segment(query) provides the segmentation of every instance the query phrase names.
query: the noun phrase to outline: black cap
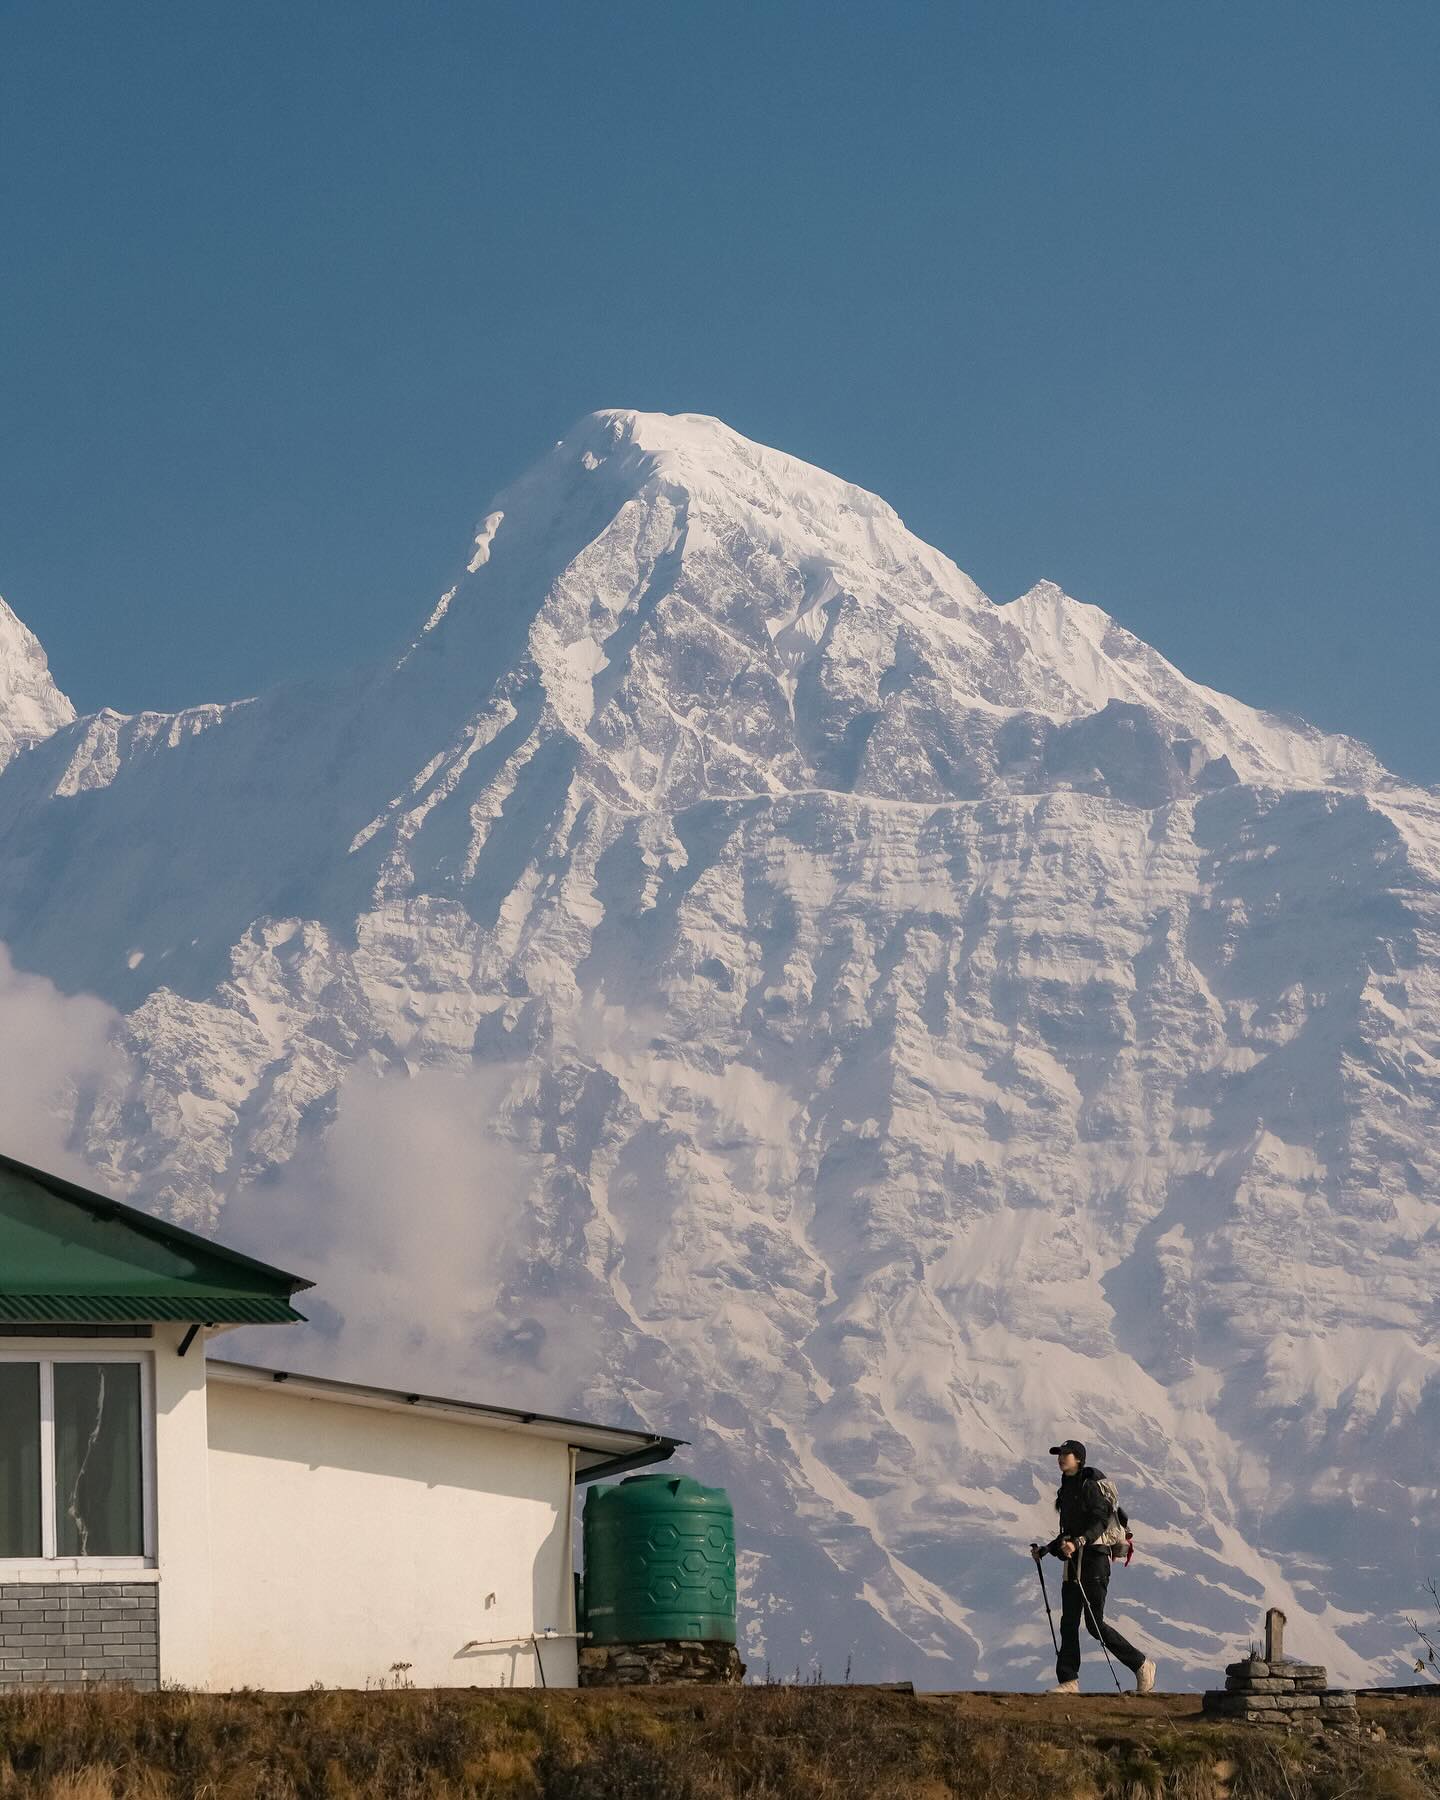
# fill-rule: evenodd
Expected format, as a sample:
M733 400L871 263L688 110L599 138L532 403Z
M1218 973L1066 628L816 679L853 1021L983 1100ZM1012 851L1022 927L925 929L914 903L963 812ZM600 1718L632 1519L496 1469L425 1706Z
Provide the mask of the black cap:
M1078 1440L1068 1439L1063 1442L1050 1448L1049 1455L1058 1456L1066 1452L1072 1452L1083 1466L1086 1460L1086 1446Z

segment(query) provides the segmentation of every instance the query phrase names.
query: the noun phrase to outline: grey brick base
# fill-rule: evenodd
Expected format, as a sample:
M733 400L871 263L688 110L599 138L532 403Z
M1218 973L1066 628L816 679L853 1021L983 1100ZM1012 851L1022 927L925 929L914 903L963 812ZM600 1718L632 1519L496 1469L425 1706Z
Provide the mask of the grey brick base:
M103 1682L125 1683L137 1688L155 1689L159 1682L158 1587L156 1583L8 1583L0 1584L0 1689L29 1685L71 1687Z

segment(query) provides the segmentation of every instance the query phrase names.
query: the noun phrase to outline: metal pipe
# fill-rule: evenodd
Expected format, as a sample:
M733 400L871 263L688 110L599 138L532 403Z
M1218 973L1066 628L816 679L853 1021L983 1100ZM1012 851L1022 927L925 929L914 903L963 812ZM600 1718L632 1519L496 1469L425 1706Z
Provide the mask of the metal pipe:
M569 1480L567 1484L566 1520L564 1536L565 1551L563 1571L567 1589L564 1614L567 1619L569 1632L574 1634L578 1625L575 1606L575 1582L573 1566L574 1548L574 1503L578 1449L572 1445L569 1449Z
M538 1641L556 1641L588 1638L591 1634L587 1631L558 1631L548 1629L544 1632L515 1634L487 1639L470 1640L461 1647L462 1651L499 1645L526 1644Z

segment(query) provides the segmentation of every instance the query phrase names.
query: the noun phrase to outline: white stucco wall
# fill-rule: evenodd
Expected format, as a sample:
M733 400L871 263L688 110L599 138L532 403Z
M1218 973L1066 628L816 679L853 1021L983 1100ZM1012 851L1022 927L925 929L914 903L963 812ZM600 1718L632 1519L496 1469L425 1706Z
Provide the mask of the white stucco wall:
M154 1327L155 1461L155 1517L159 1602L160 1680L201 1687L211 1679L211 1555L208 1486L207 1376L203 1334L197 1335L183 1359L175 1353L188 1328L182 1324L161 1324Z
M567 1627L571 1562L565 1527L570 1454L563 1444L418 1412L384 1411L306 1396L284 1387L230 1384L211 1378L208 1400L212 1642L210 1686L296 1690L314 1683L362 1688L391 1678L392 1664L409 1663L404 1679L418 1685L536 1685L540 1679L529 1647L513 1643L466 1651L465 1643ZM576 1655L573 1639L542 1644L545 1680L554 1687L575 1685ZM170 1628L167 1592L162 1633Z

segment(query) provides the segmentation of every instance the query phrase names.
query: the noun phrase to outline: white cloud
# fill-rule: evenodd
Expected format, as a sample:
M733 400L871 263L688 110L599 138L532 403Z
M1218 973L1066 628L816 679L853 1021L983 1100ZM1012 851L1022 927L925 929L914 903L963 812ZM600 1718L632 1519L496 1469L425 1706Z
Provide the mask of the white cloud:
M66 996L45 978L16 970L7 947L0 943L0 1150L18 1159L81 1182L98 1183L106 1173L85 1156L88 1123L109 1113L131 1076L131 1063L117 1040L121 1016L101 1000L87 995ZM103 1160L103 1138L97 1140Z
M460 1393L559 1412L596 1371L603 1328L587 1285L533 1280L546 1159L507 1136L507 1112L518 1069L492 1066L386 1074L358 1066L342 1081L328 1127L305 1138L293 1159L265 1180L231 1193L224 1206L221 1241L311 1278L316 1286L299 1300L309 1326L227 1333L218 1349L225 1354L388 1385ZM45 978L19 971L0 943L0 1153L119 1196L133 1188L133 1172L113 1162L123 1102L142 1085L124 1043L124 1017L96 996L64 994Z
M586 1372L580 1359L593 1351L592 1335L567 1304L511 1297L509 1282L532 1240L543 1160L505 1139L503 1120L512 1070L488 1068L460 1071L431 1069L408 1075L354 1069L341 1086L333 1122L273 1178L233 1194L224 1211L225 1241L309 1277L317 1285L297 1301L312 1323L302 1332L251 1331L224 1339L216 1353L427 1391L457 1391L552 1409Z

